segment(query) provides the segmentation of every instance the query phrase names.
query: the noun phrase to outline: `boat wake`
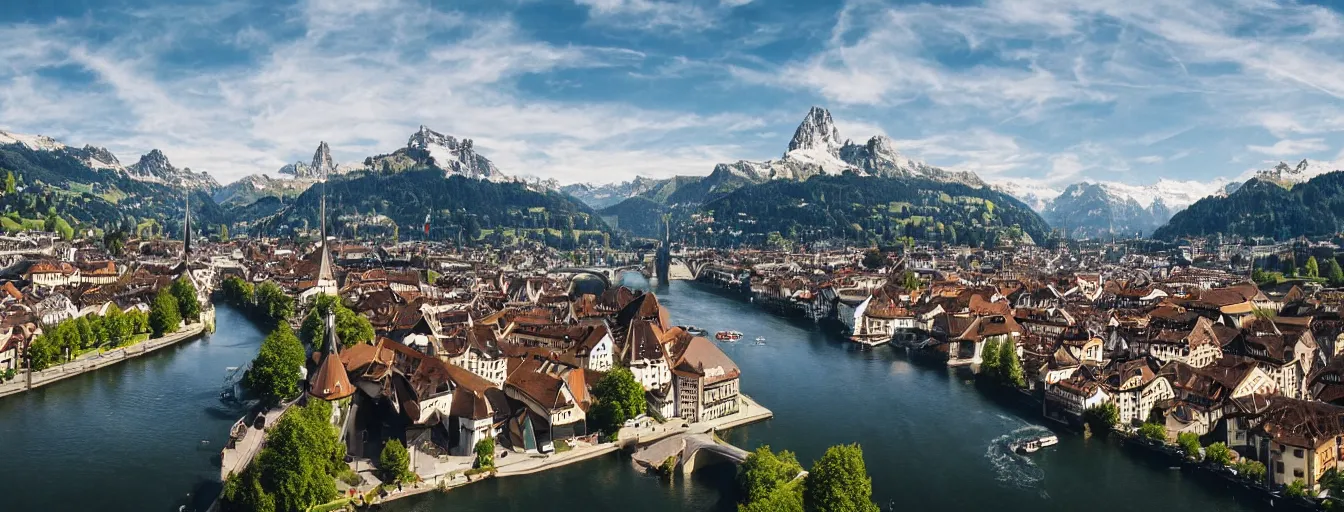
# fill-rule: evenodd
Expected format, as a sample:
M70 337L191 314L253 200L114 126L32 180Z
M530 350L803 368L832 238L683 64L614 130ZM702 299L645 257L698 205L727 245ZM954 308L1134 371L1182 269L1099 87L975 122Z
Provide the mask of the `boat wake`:
M1014 447L1026 440L1050 434L1050 430L1034 425L1029 425L1017 429L1007 434L994 438L987 447L986 456L996 474L996 480L1002 485L1030 491L1037 491L1043 498L1047 498L1044 487L1044 471L1029 458L1015 452Z

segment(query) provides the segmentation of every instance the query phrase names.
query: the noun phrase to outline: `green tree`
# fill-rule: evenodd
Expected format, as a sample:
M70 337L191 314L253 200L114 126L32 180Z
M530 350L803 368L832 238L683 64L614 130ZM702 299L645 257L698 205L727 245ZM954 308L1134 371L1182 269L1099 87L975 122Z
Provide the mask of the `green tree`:
M1200 445L1198 435L1191 432L1184 432L1177 435L1177 443L1184 455L1189 459L1198 461L1201 457L1200 452Z
M1270 281L1270 277L1259 267L1255 267L1252 271L1252 281L1258 284L1262 284L1266 283Z
M246 307L251 307L254 303L254 288L252 284L237 276L229 276L222 281L221 285L221 289L224 299L235 306Z
M480 468L494 468L494 458L495 444L493 438L486 438L477 442L474 447L475 459L475 467Z
M919 289L923 283L915 273L907 270L902 273L899 284L902 288L908 291L913 291Z
M1119 411L1117 406L1113 403L1107 402L1086 409L1083 413L1083 421L1089 425L1094 433L1105 433L1111 431L1119 421Z
M104 321L108 334L109 341L115 346L121 346L129 342L134 333L134 326L131 318L113 303L104 316Z
M219 235L221 240L225 241L229 240L230 236L229 235L229 231L227 225L221 224L219 227Z
M258 354L254 359L242 382L243 386L267 406L273 406L299 394L299 383L305 355L305 350L287 323L280 323L263 341Z
M792 452L782 451L777 454L771 451L769 446L761 446L749 455L739 468L737 480L742 493L744 505L764 500L782 486L791 481L801 473L802 467Z
M1225 443L1219 442L1210 445L1205 448L1205 458L1209 461L1225 466L1231 463L1231 451Z
M336 334L343 346L348 347L358 343L371 343L374 338L374 332L371 324L368 319L355 313L344 305L339 297L320 294L314 298L314 303L301 326L300 337L306 342L315 346L319 346L325 336L325 318L330 311L335 313Z
M387 481L392 483L412 481L416 475L410 470L410 454L398 438L390 438L385 443L379 457L379 467L383 472Z
M277 323L285 322L294 315L294 299L288 295L277 285L270 281L265 281L255 288L256 306L273 321Z
M6 196L13 196L16 192L16 180L13 171L9 171L7 174L4 185L4 191Z
M863 256L862 263L863 266L871 270L877 270L885 267L887 260L887 255L886 253L874 248L866 251Z
M37 337L31 342L26 353L29 359L32 370L39 371L46 369L51 366L58 363L60 353L60 349L54 341L48 335L44 334Z
M867 474L861 447L857 444L834 446L828 449L819 461L815 463L804 483L803 497L805 510L809 512L878 512L879 508L871 501L871 480Z
M1237 473L1247 479L1256 482L1264 482L1267 473L1264 465L1258 461L1247 459L1242 459L1233 466Z
M201 308L197 295L197 291L193 283L185 277L181 277L173 281L171 288L171 292L178 304L178 311L183 318L190 321L194 321L199 320Z
M149 323L154 337L158 338L177 331L181 318L178 307L178 300L165 288L151 301L151 310L149 314Z
M334 476L344 469L344 444L340 443L337 430L330 422L332 405L324 400L311 400L306 406L293 408L282 417L267 437L266 444L256 461L261 473L260 477L261 487L274 495L276 510L284 512L299 512L337 497Z
M1166 443L1167 439L1167 435L1165 427L1163 425L1155 423L1144 423L1139 430L1139 435L1144 438L1154 441Z
M1310 256L1305 265L1305 276L1309 278L1316 278L1320 276L1319 264L1314 256Z
M991 340L985 342L981 354L982 360L979 370L979 375L987 379L994 381L1001 379L1000 358L999 353L1000 347L1000 343Z
M1344 270L1334 257L1326 259L1324 275L1331 286L1339 286L1344 285Z
M746 504L739 504L738 512L804 512L803 488L802 481L786 484L763 498Z
M631 371L623 367L616 367L601 378L593 388L593 397L598 401L590 410L593 428L609 434L616 434L624 422L645 413L647 403L643 386L636 381Z
M999 371L1002 376L1002 381L1006 384L1021 388L1026 386L1025 377L1017 351L1016 343L1010 338L1003 343L998 353L999 359Z
M221 496L221 507L224 512L276 512L275 496L264 488L260 480L261 471L250 468L240 475L230 473L225 480Z
M1300 479L1296 479L1284 488L1284 496L1291 498L1306 498L1308 494L1305 482Z
M103 240L103 244L110 254L118 257L124 255L124 246L127 236L126 232L119 229L117 230L108 230L104 233Z

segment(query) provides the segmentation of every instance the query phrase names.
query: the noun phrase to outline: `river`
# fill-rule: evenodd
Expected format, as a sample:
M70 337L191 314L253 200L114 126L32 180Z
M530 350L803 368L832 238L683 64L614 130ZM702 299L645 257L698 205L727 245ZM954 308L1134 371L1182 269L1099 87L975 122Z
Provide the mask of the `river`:
M216 309L217 332L198 339L185 341L150 354L0 400L0 463L4 467L0 483L0 511L117 511L136 512L177 510L178 505L208 503L218 491L219 452L228 436L228 429L245 411L224 407L218 398L227 367L243 365L255 356L263 335L245 316L225 305Z
M902 350L887 346L865 351L808 323L771 316L740 299L703 284L677 281L654 289L674 320L710 330L736 329L746 334L741 342L720 345L742 370L742 390L776 413L773 420L729 431L725 439L749 450L761 445L794 451L806 467L833 444L861 443L878 505L896 504L898 510L1101 511L1166 510L1201 511L1248 511L1257 507L1236 500L1229 492L1099 439L1085 440L1075 434L1060 432L1061 444L1025 458L1008 452L1008 438L1041 431L1045 421L1032 411L1016 411L985 398L965 377L935 365L911 362ZM733 469L725 465L670 483L635 473L627 456L621 455L581 463L538 475L494 479L451 491L409 499L386 508L397 512L434 512L456 510L567 510L734 511ZM625 284L647 288L647 281L627 274ZM747 341L764 335L765 346Z
M1006 452L1009 436L1039 431L1044 421L1031 411L1016 411L985 398L966 378L944 368L910 361L903 352L888 346L864 351L806 322L776 318L735 297L697 283L675 282L655 289L675 320L712 330L739 329L748 341L764 335L765 346L746 341L721 345L743 370L742 390L776 413L773 420L727 432L727 440L748 449L764 444L794 451L807 466L833 444L861 443L878 504L896 503L901 510L1115 510L1254 511L1224 490L1100 440L1061 433L1061 444L1025 458ZM215 335L0 401L0 460L6 465L0 488L3 510L81 510L144 511L173 510L193 493L217 491L218 451L239 411L222 408L217 399L225 367L241 365L254 355L263 335L240 313L220 305ZM731 465L711 466L691 477L669 483L637 473L625 455L614 455L534 475L492 479L443 494L435 493L396 502L384 509L403 512L513 510L566 510L733 511L736 498ZM641 278L627 275L627 284L648 286Z

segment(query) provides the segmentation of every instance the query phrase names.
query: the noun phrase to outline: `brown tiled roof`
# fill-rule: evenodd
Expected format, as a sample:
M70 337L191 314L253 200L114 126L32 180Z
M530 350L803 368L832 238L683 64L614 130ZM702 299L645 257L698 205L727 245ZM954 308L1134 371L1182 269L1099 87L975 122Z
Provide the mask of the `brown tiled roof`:
M740 370L734 362L714 344L704 337L693 337L685 344L677 347L678 352L677 361L673 366L673 371L686 376L697 377L704 377L707 384L711 384L740 377ZM722 372L711 372L707 370L718 368ZM710 373L717 374L710 377Z
M1262 414L1260 423L1252 430L1268 435L1281 444L1309 448L1314 448L1319 444L1344 434L1344 408L1320 402L1299 400L1277 396L1270 400L1269 406Z

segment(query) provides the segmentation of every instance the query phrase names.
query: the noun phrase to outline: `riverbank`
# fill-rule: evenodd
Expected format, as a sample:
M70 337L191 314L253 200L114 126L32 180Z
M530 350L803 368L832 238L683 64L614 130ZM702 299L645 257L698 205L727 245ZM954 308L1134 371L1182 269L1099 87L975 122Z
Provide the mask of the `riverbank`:
M402 486L401 490L392 490L372 503L384 504L437 490L445 492L489 479L532 475L605 456L638 446L650 444L669 437L690 433L710 433L758 423L772 418L774 413L746 395L740 395L742 402L738 413L706 422L690 423L677 419L640 428L622 428L618 436L618 441L593 445L577 441L567 451L548 454L532 454L500 449L496 455L494 472L472 476L465 474L472 469L474 457L445 457L439 469L444 471L428 476L421 474L422 481ZM369 482L356 489L361 494L367 494L378 489L382 482ZM425 466L423 462L416 462L417 470Z
M102 353L84 355L76 360L33 373L30 387L27 374L20 372L13 381L0 385L0 398L20 393L89 372L117 364L199 336L206 331L207 323L203 322L188 325L181 331L160 338L148 340Z

